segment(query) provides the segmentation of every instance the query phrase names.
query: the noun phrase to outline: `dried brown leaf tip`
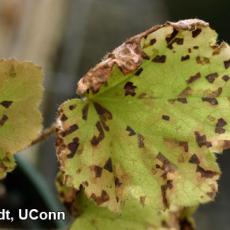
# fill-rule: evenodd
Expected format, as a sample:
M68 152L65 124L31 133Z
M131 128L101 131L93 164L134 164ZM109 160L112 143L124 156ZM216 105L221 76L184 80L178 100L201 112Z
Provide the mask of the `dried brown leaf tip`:
M195 39L201 33L202 27L207 27L208 23L198 19L192 19L188 20L184 20L176 22L168 22L163 25L158 25L153 27L148 30L133 37L129 39L120 46L105 56L101 62L91 69L82 77L78 83L77 88L77 94L82 95L89 90L94 93L98 92L102 85L104 85L108 80L115 64L117 66L120 68L124 75L126 75L132 72L136 71L135 75L138 75L142 72L143 68L137 69L145 59L149 59L148 55L146 55L141 47L141 39L146 38L149 34L154 32L164 27L168 26L172 26L174 29L172 34L168 37L165 38L168 44L168 48L172 49L174 43L179 45L183 45L183 38L176 37L179 31L184 30L188 30L192 31L192 35ZM153 62L160 63L165 63L168 57L163 54L161 55L156 55L152 60ZM203 57L197 57L197 62L203 64L208 62L207 58ZM190 57L189 55L185 55L181 57L181 61L187 61ZM149 45L154 45L157 41L154 37L149 41ZM227 66L227 61L225 65Z

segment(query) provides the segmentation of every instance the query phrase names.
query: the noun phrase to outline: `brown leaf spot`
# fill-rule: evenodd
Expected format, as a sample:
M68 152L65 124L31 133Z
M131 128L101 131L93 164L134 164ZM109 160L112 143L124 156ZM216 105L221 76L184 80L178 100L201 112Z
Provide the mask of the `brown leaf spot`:
M68 118L64 113L62 115L61 113L60 119L62 122L66 121Z
M150 40L150 45L154 45L156 43L156 39L154 38Z
M12 105L13 101L3 101L0 103L3 107L8 108Z
M197 30L192 31L192 37L194 38L198 36L201 32L201 29L199 28L195 29Z
M201 75L200 72L197 72L196 74L192 76L187 80L185 81L189 84L199 79L200 77L201 79Z
M5 115L1 115L3 116L0 118L0 126L3 126L8 119L8 116L4 114Z
M170 172L172 173L176 171L176 169L175 165L172 164L163 154L159 152L156 158L157 160L156 168L160 169L162 170L164 174L162 176L163 178L167 178L167 174Z
M194 132L195 136L195 139L199 147L205 146L209 148L210 147L212 146L211 142L207 141L206 135L202 135L197 131Z
M187 99L182 97L181 98L177 98L177 101L182 102L180 103L186 104L187 103Z
M132 136L136 134L136 132L129 126L127 126L126 131L130 132L129 133L129 136Z
M101 119L107 121L105 120L110 120L112 119L112 115L110 111L105 108L98 103L95 102L93 103L96 111L101 118Z
M182 146L185 152L188 152L189 149L188 142L184 141L180 141L178 142L179 146Z
M178 45L183 45L183 43L184 39L182 38L177 37L172 39L168 42L167 48L172 49L173 48L173 44L176 43Z
M144 137L140 134L138 134L137 136L138 144L139 149L140 148L144 148Z
M210 97L202 97L202 101L210 103L212 105L218 105L218 102L216 98Z
M216 124L215 131L216 133L221 134L225 132L225 129L223 127L227 125L227 123L223 118L219 118Z
M196 59L197 64L201 64L202 65L210 63L210 62L209 58L205 57L203 57L197 56Z
M110 172L114 171L113 170L112 165L112 161L110 157L106 162L104 166L104 170L105 169Z
M135 90L137 87L131 82L127 82L124 87L125 92L125 96L129 96L127 95L131 96L135 96L136 94Z
M178 96L182 98L184 98L190 95L191 95L192 91L193 90L189 87L186 87Z
M212 73L208 75L205 77L209 83L213 83L218 76L219 75L215 72L216 73Z
M225 61L224 60L224 65L225 69L228 69L230 66L230 59Z
M167 197L167 191L168 189L172 189L173 187L172 181L170 180L169 180L166 182L167 183L161 186L161 191L163 203L166 208L170 207L169 206L168 200Z
M142 73L143 69L142 67L138 69L134 74L136 76L138 76Z
M230 79L230 77L227 75L225 75L221 78L226 82Z
M99 196L95 196L97 195L93 193L91 196L91 198L95 201L97 205L101 205L102 203L106 202L110 199L109 196L105 190L102 190L101 195Z
M115 176L115 187L119 187L123 184L122 183L117 176L116 178Z
M109 120L113 119L112 118L112 113L103 107L98 103L94 102L94 106L96 110L96 111L100 117L100 120L103 127L105 131L109 131L109 127L106 125L106 121Z
M89 107L89 105L87 102L86 106L85 104L82 110L82 118L83 120L87 120Z
M75 125L72 125L69 127L64 131L60 133L63 137L64 137L72 133L78 129L79 128L77 124L73 124Z
M70 110L74 110L76 107L76 105L70 105L69 108Z
M172 42L172 41L176 36L178 33L178 29L177 31L174 27L173 30L173 32L168 36L166 37L166 41L168 44Z
M168 121L170 120L170 117L167 115L162 115L162 119Z
M186 55L181 57L181 61L185 61L190 59L190 55Z
M91 144L95 146L99 144L104 138L105 137L103 129L100 122L99 121L96 123L96 127L99 133L98 136L95 136L95 134L91 140Z
M68 148L70 151L69 155L68 153L68 158L73 158L73 157L75 154L78 148L79 144L79 138L75 137L72 141L72 142L68 144Z
M209 94L210 97L216 97L220 96L222 92L222 88L220 86L217 90L213 91L210 93Z
M164 55L156 55L153 59L152 61L156 63L165 63L166 60L166 56Z
M217 175L218 175L218 173L210 170L207 170L198 165L196 171L197 173L198 171L201 175L201 177L208 178L212 178Z
M95 165L91 166L90 165L90 169L94 172L96 178L100 178L102 174L102 167Z
M146 196L140 196L139 200L140 198L140 202L142 205L143 207L145 204L145 202Z
M190 163L191 163L199 165L200 163L200 161L197 155L195 154L194 154L190 157L189 162Z

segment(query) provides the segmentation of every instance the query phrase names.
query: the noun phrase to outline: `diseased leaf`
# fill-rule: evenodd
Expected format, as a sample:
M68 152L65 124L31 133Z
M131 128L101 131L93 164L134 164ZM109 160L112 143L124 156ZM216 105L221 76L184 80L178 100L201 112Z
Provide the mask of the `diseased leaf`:
M230 48L226 43L216 44L217 35L207 23L196 19L192 19L154 27L147 31L130 39L105 57L102 62L92 69L79 81L77 90L79 94L84 95L83 99L72 99L67 101L59 107L57 149L61 169L67 179L65 184L76 189L84 188L86 196L92 200L100 207L105 207L123 218L139 222L145 226L151 226L155 229L162 227L166 228L175 227L178 223L178 213L182 213L185 207L192 207L213 200L217 191L217 183L220 173L214 152L220 152L229 147L230 135L229 131L230 115L230 88L229 84L230 64ZM102 215L95 210L95 215ZM82 214L87 216L91 214Z
M112 212L105 208L97 206L90 201L85 199L85 197L78 195L79 200L82 201L78 204L84 209L84 211L81 216L75 220L70 229L72 230L81 229L91 230L98 229L106 229L110 230L125 229L139 230L143 230L150 229L148 230L156 229L156 227L147 223L140 221L138 217L136 219L131 216L124 216L122 211L122 214ZM180 214L180 220L178 221L179 217L178 213L173 213L175 214L173 219L174 223L174 229L183 229L181 230L189 229L193 229L193 225L191 220L185 218L193 213L193 209L184 209ZM161 230L168 229L167 224L163 222Z
M40 67L38 67L28 62L19 62L15 60L1 60L0 63L0 132L0 178L3 178L7 172L12 170L15 165L12 154L13 154L21 150L31 143L31 141L37 137L41 129L41 115L37 108L40 104L42 95L42 75Z

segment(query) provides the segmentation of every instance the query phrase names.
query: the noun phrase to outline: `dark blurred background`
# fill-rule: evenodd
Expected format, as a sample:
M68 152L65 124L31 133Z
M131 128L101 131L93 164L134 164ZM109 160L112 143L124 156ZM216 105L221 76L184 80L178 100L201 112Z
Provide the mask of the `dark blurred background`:
M93 66L109 51L113 49L127 38L156 24L161 24L168 20L173 21L189 18L199 18L207 21L218 31L220 40L230 41L229 25L230 17L229 11L230 7L230 0L195 0L191 1L173 0L38 0L0 0L0 54L1 58L13 57L23 60L29 60L43 67L45 75L45 94L42 108L45 119L44 126L48 127L54 122L58 105L67 99L75 96L75 87L78 80L89 68ZM18 167L14 172L9 174L7 178L0 186L0 208L17 208L22 207L37 208L43 210L55 210L64 209L57 198L54 181L58 167L55 154L54 137L50 137L48 140L17 155ZM223 173L220 183L220 188L215 202L202 206L196 214L197 230L230 230L230 185L229 181L230 169L228 165L230 161L230 152L218 157ZM15 223L13 227L17 227L30 229L49 228L61 228L66 226L68 221L61 223ZM40 191L37 185L42 185Z

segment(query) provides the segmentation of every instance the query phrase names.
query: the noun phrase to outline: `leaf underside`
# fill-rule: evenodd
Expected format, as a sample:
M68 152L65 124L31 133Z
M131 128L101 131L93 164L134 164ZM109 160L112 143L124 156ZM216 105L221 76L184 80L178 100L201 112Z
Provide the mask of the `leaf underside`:
M213 200L217 191L217 183L220 173L216 160L215 152L220 152L229 147L230 135L229 131L230 115L230 76L230 48L226 43L216 44L217 34L205 22L195 19L169 23L155 27L130 39L105 57L102 62L88 72L78 83L78 92L84 96L82 99L71 99L62 104L59 109L57 140L57 153L60 164L60 168L64 175L66 185L78 189L83 188L85 194L91 201L90 205L83 205L85 210L82 216L75 223L73 229L77 229L87 225L84 229L97 229L97 223L105 225L105 229L112 229L118 227L122 229L160 229L179 228L178 220L183 213L185 208L190 207Z
M43 78L42 77L41 69L33 64L28 62L19 62L15 60L0 60L0 133L0 179L4 178L6 174L14 169L15 165L13 154L21 150L30 144L32 140L36 138L40 131L42 118L38 108L40 104L43 90L42 85Z

